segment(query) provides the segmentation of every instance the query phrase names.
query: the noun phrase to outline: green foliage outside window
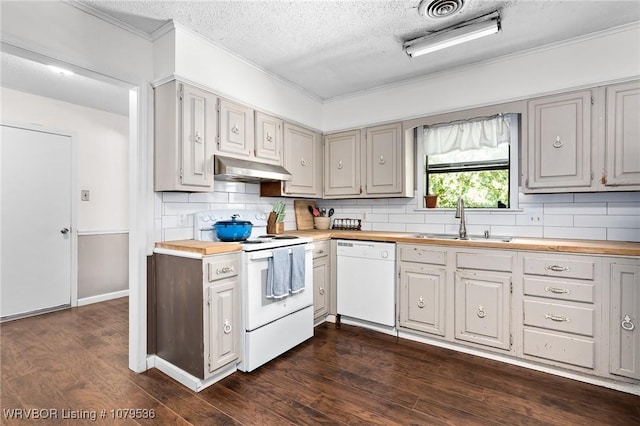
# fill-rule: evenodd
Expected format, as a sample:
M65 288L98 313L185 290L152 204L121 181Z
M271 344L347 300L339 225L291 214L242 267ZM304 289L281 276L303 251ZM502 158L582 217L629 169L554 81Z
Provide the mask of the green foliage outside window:
M479 208L497 208L499 202L509 205L509 195L508 191L509 185L508 179L509 175L508 170L483 170L474 171L439 173L430 173L428 194L438 194L438 208L455 208L458 197L462 196L466 207Z

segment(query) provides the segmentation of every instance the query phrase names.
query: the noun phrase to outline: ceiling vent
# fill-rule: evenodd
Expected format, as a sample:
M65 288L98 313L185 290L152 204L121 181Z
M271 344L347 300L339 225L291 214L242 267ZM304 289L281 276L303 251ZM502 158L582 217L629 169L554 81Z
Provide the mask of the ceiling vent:
M447 18L459 12L465 6L465 0L422 0L418 7L418 12L420 16L425 16L429 18L436 19Z

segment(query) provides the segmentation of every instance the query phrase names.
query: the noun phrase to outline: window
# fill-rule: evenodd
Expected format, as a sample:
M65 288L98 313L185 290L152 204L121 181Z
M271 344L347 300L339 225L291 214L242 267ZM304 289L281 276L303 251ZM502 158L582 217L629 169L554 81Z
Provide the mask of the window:
M427 126L418 129L418 170L423 170L421 186L424 194L438 194L438 208L455 208L458 197L463 197L466 207L475 208L517 208L517 158L518 114L500 114L493 117Z

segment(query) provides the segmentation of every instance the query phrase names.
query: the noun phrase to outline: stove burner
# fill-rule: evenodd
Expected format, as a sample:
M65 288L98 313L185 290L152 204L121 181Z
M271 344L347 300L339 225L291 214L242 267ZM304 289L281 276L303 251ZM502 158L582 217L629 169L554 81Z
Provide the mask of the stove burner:
M298 236L288 235L280 235L278 236L274 236L273 239L278 240L295 239L299 238Z

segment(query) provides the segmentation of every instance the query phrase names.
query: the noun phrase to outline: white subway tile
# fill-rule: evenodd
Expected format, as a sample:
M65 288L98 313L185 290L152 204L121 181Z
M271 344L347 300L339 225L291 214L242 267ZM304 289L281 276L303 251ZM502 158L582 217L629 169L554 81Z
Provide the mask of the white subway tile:
M363 219L367 222L389 222L389 216L388 214L380 213L367 213L365 218Z
M161 220L161 224L163 229L170 228L176 228L178 227L177 222L177 218L176 214L171 216L163 216Z
M416 214L389 214L388 219L390 223L425 223L424 215Z
M411 210L407 210L407 207L403 205L387 205L389 206L384 206L376 207L375 210L376 213L384 213L395 214L410 213L413 211Z
M519 204L544 203L570 203L574 201L573 194L527 194L519 193Z
M189 193L183 192L163 192L162 195L162 200L164 203L173 202L188 202Z
M553 227L558 227L562 226L567 227L572 227L574 224L574 215L544 215L543 225ZM540 225L537 223L531 223L534 225Z
M209 203L213 202L224 203L228 202L228 193L224 192L210 192L206 193L193 193L189 194L189 203Z
M611 202L607 204L607 214L612 215L631 215L640 216L640 202L616 203L611 203Z
M259 194L260 192L260 184L258 183L246 183L245 187L245 191L246 193L255 194Z
M406 224L406 232L425 233L445 233L445 228L443 225L423 224Z
M585 215L606 215L606 203L558 203L556 204L545 204L544 209L545 215L550 214L562 214Z
M241 182L214 181L214 188L215 192L243 193L247 192L246 191L246 184Z
M636 228L637 229L613 228L608 228L607 231L607 240L616 241L625 241L640 242L640 229Z
M582 228L574 227L570 228L564 227L545 227L543 238L555 238L578 239L606 240L606 228Z
M348 207L341 207L338 209L334 209L337 211L335 212L340 212L343 216L344 218L344 215L351 215L356 214L358 218L361 218L363 213L365 212L370 213L372 210L370 206L356 206L352 207L346 206Z
M257 204L261 202L261 199L258 194L235 193L228 193L229 199L228 198L229 203L248 203Z
M180 212L189 214L194 213L200 211L208 210L208 204L204 203L164 203L164 209L163 216L176 215Z
M360 199L356 200L356 204L359 205L368 205L374 208L380 206L385 206L389 204L389 199L382 198L380 199Z
M164 241L170 241L188 239L193 239L193 228L168 228L164 230Z
M588 193L575 193L575 202L636 202L640 201L640 191L632 191L630 192L610 192Z
M585 215L587 216L576 215L574 219L574 226L579 227L596 227L619 228L640 228L640 216L597 216Z
M163 209L162 193L158 192L154 192L154 215L155 219L160 219L162 215Z
M478 214L474 213L466 216L466 223L469 225L516 225L516 214Z
M407 225L399 223L371 223L371 230L376 231L399 232L406 232Z
M513 236L522 237L536 238L540 238L544 237L544 228L541 226L517 226L514 230Z
M444 224L459 223L459 219L456 219L454 213L447 213L433 214L429 213L424 215L425 223L438 224Z

